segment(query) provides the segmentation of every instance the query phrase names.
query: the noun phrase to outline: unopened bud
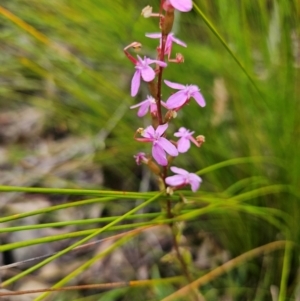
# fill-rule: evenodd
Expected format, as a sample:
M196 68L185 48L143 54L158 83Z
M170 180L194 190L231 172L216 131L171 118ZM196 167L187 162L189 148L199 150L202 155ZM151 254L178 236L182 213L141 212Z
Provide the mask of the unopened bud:
M177 117L177 112L173 110L169 110L169 112L168 110L165 116L165 122L167 122L173 118L173 119Z
M156 113L156 115L152 114L151 113L152 121L152 125L155 129L160 125L159 122L157 115Z
M174 192L172 188L169 186L166 188L166 193L171 196L172 196Z
M161 171L160 167L152 160L150 158L147 163L147 165L152 172L157 175L160 175Z
M137 165L141 165L142 163L147 164L148 164L149 159L147 158L145 153L141 152L140 152L135 155L134 156L135 160Z
M196 141L199 143L199 147L201 147L201 146L205 141L205 136L201 135L199 135L196 137Z
M174 10L173 8L171 9L166 11L165 17L161 25L162 33L164 35L168 35L172 30L174 19Z
M141 14L144 18L148 18L151 17L152 13L152 9L153 9L152 7L148 5L149 6L144 7L142 10Z
M151 80L153 81L148 82L148 88L150 92L152 97L155 98L157 97L157 82L155 80Z

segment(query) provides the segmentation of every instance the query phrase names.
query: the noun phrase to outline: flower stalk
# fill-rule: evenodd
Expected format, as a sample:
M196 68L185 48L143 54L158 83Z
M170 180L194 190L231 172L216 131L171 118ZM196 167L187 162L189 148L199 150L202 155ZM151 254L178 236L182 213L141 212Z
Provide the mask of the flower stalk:
M199 135L194 138L194 131L182 127L173 135L179 139L176 142L168 140L166 131L170 122L177 116L177 112L183 109L193 98L200 107L207 105L197 85L185 85L173 82L163 78L164 68L168 67L167 63L184 63L184 56L178 52L174 58L171 58L173 43L183 47L187 47L186 43L175 37L172 31L175 10L183 12L189 12L192 8L192 0L160 0L160 12L154 13L151 6L147 6L142 10L142 14L145 18L158 17L159 21L160 33L147 33L146 36L153 39L159 38L160 40L157 50L157 55L156 59L152 59L146 56L142 57L138 55L135 57L128 50L140 50L142 46L140 42L133 42L124 48L124 52L127 57L134 65L135 71L131 83L131 96L136 97L140 86L143 82L147 83L150 94L146 99L141 102L130 107L132 109L138 108L137 114L140 118L144 117L150 113L152 124L144 129L138 129L134 137L135 140L143 143L148 142L152 143L152 156L146 155L141 160L139 155L136 162L145 164L149 166L149 162L156 164L155 171L155 175L159 174L160 178L159 182L164 184L162 189L166 190L168 186L174 191L189 184L194 192L198 189L202 180L196 175L177 167L170 168L171 162L180 154L186 153L193 143L198 148L204 143L205 139L203 135ZM177 91L169 96L165 103L162 99L162 86L163 84ZM169 170L174 171L178 175L168 176ZM191 179L197 179L197 184L189 180ZM152 68L151 64L155 64L155 69ZM157 172L160 167L161 173Z
M186 186L190 186L192 191L197 192L203 180L197 175L175 166L170 166L178 155L186 153L192 145L200 148L206 138L202 135L193 136L195 132L182 126L173 135L179 139L176 141L172 141L167 138L167 131L169 128L169 123L177 116L177 112L182 110L193 98L200 107L207 105L197 85L185 85L167 80L163 80L164 68L169 67L169 63L184 63L184 57L181 53L177 53L174 59L172 56L172 49L173 43L183 47L188 47L185 43L174 36L172 29L174 21L175 10L182 12L187 12L191 10L193 5L191 0L160 0L160 9L159 13L153 13L152 9L149 5L143 9L141 15L146 18L155 17L159 18L160 33L147 33L146 37L155 39L159 37L160 41L156 49L157 53L156 59L152 59L145 56L143 58L137 55L137 59L129 53L129 49L137 50L141 48L140 42L133 42L124 48L124 53L134 65L135 71L131 83L131 96L136 97L140 86L143 82L147 83L150 95L145 99L139 103L131 106L131 109L138 109L137 116L143 118L149 114L151 118L152 125L142 128L137 129L134 136L135 140L142 143L152 143L152 148L151 155L141 152L134 156L137 164L145 164L158 178L158 184L161 190L164 190L167 195L171 196L173 192ZM180 251L178 241L177 224L170 224L173 238L173 244L179 262L188 281L192 282L192 278L189 272L188 267ZM169 96L167 100L162 101L162 86L163 84L177 91ZM163 207L166 211L168 218L172 218L176 214L172 210L171 200L167 200ZM194 291L194 300L204 300L197 291ZM149 65L156 64L154 69ZM169 175L170 171L175 174Z

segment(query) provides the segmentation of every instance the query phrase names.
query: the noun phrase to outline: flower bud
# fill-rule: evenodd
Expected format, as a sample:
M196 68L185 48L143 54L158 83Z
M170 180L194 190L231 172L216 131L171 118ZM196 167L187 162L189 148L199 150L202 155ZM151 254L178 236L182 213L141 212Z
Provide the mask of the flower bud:
M150 93L153 98L156 98L157 96L157 84L155 80L151 80L153 81L148 82L148 88Z
M147 165L152 172L157 175L160 175L161 171L160 167L156 164L153 160L149 159Z
M148 164L149 159L147 158L145 153L144 152L140 152L135 155L134 156L135 160L137 165L141 165L142 163L147 164Z
M177 116L177 112L173 110L168 110L166 114L165 113L165 117L164 122L168 122L172 119L176 118Z
M164 35L168 35L172 30L174 19L174 9L169 9L171 10L167 10L166 13L164 20L163 18L162 27L162 34Z
M159 125L159 121L157 115L155 115L155 116L151 114L152 120L152 126L156 129Z
M174 192L172 188L169 186L166 188L166 193L171 196L172 196Z

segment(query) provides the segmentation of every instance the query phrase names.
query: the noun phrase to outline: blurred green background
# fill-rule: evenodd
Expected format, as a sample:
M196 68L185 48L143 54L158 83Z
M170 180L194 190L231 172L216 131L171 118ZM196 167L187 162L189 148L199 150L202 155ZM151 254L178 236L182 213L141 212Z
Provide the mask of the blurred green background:
M100 169L104 171L104 180L94 179L87 181L79 181L80 176L66 178L63 171L54 174L49 170L28 182L22 176L23 182L6 182L1 184L73 187L102 187L115 189L138 190L144 171L136 166L132 155L141 150L149 151L148 145L143 145L133 140L135 129L149 125L150 119L138 119L135 110L130 110L129 106L145 99L148 92L146 85L142 84L138 97L130 98L130 84L134 69L132 64L123 53L123 48L135 40L144 44L140 54L155 58L156 40L145 38L145 33L159 32L157 18L145 19L140 16L141 9L150 3L158 11L158 1L50 0L2 0L0 4L0 66L1 148L7 152L1 165L18 166L26 158L39 152L39 160L43 161L40 146L41 141L67 141L66 149L74 153L68 163L68 171L84 169L85 162L93 162L86 173ZM299 2L295 0L286 1L254 0L233 1L225 0L196 0L196 4L215 27L252 78L259 92L195 9L189 13L176 15L174 30L177 37L187 43L188 48L173 47L173 53L180 52L186 57L184 64L170 64L164 75L166 79L185 84L195 84L200 87L208 105L202 109L193 101L176 118L173 129L183 126L206 136L206 142L200 149L194 148L176 159L176 165L194 171L231 159L252 156L255 163L233 165L204 175L201 190L221 194L229 188L228 194L235 195L257 188L270 187L271 193L250 200L252 205L278 209L288 214L289 239L299 243L300 226L299 192L300 180L299 136L300 132L299 104L300 84L299 77L300 59ZM202 230L212 233L220 245L233 256L260 245L281 238L286 238L282 232L260 219L241 213L224 210L192 224L188 230L194 235ZM257 271L261 263L255 262L253 266L226 280L224 286L237 282L236 278L247 279L250 286L260 282L267 292L232 291L232 296L249 296L238 300L266 300L271 284L279 285L281 269L280 260L275 259L279 273L263 268ZM18 113L16 119L21 121L27 111L26 127L34 118L31 114L39 113L36 122L25 132L18 130L9 134L11 114ZM292 257L294 267L291 272L288 292L292 298L298 288L299 258L295 252ZM79 140L88 148L76 154ZM164 87L163 95L166 99L170 90ZM156 189L154 180L150 188Z

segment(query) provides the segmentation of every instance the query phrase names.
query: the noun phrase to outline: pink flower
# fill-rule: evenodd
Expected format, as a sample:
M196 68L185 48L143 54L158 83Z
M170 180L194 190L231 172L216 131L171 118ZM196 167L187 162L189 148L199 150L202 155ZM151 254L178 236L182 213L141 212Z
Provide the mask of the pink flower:
M169 97L166 103L168 109L172 109L179 110L182 106L188 102L191 97L193 97L200 106L203 107L205 106L205 101L201 93L200 94L200 89L195 85L184 85L177 83L175 83L165 80L165 84L170 87L174 89L180 90Z
M136 71L132 79L131 86L131 95L132 97L136 96L137 93L140 85L140 80L141 76L142 78L145 82L149 82L153 80L155 77L155 73L153 69L149 66L150 64L155 63L162 67L166 67L168 65L164 62L150 59L145 56L143 61L140 56L137 55L138 59L139 60L135 62L135 67Z
M137 104L130 107L132 109L139 107L140 107L137 114L139 116L137 117L142 117L146 115L150 109L150 113L155 116L157 115L157 107L155 99L151 96L147 96L147 99ZM161 101L162 106L166 107L166 106L165 102Z
M146 158L146 154L144 152L140 152L135 155L134 156L135 160L137 165L141 165L144 161L145 163L149 160Z
M172 47L172 43L174 42L184 47L187 47L187 45L182 41L176 38L175 38L173 33L169 33L167 37L165 45L165 49L164 54L169 56L170 58ZM162 34L160 33L150 33L145 35L147 36L145 37L153 38L157 38L161 39ZM161 40L160 43L159 49L161 50Z
M183 153L187 152L190 147L190 141L194 143L195 145L199 147L199 143L196 140L192 135L194 134L194 131L187 130L186 128L182 127L181 127L178 132L174 133L174 136L179 137L181 138L177 141L177 148L179 153Z
M149 126L141 132L141 135L145 138L136 138L137 141L146 142L151 142L153 143L152 150L152 154L157 163L165 167L168 163L166 152L170 155L173 156L177 156L178 152L176 148L172 143L162 136L168 127L168 123L161 125L158 126L156 130L152 127L154 126Z
M187 12L191 10L192 10L193 5L192 0L165 0L164 5L164 9L167 10L168 10L168 6L170 5L176 9L182 12Z
M189 172L183 169L173 166L169 169L177 175L170 176L165 179L166 184L167 184L173 187L179 188L186 185L191 185L192 192L196 192L199 188L200 184L202 180L199 176L193 173L189 173Z

